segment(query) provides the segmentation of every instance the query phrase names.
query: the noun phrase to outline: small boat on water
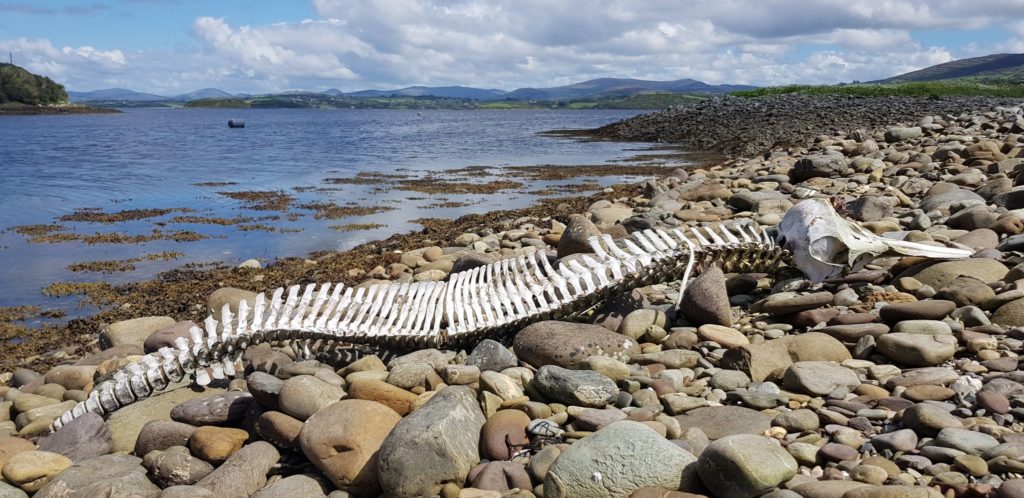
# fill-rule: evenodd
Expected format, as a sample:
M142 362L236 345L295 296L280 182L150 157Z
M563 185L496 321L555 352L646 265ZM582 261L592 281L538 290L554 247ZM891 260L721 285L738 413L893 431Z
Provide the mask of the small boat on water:
M245 122L244 120L236 119L232 119L228 121L228 124L229 128L245 128Z

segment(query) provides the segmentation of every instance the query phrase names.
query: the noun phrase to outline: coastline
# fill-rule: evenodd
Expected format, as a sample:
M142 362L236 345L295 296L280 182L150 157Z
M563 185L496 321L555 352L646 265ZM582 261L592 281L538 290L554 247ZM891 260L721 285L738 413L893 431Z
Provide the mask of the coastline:
M102 108L79 105L45 106L34 106L22 105L14 106L9 105L5 106L0 106L0 116L42 115L72 115L95 114L119 114L123 112L119 110L111 108Z

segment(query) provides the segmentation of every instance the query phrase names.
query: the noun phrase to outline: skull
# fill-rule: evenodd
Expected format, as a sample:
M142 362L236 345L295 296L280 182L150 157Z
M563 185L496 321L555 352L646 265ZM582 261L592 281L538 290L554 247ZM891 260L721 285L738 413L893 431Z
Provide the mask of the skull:
M845 271L856 271L882 254L894 254L942 259L961 259L971 256L971 250L942 247L885 238L876 235L857 224L844 219L836 212L828 201L817 197L799 202L787 212L779 226L780 236L784 247L792 253L795 265L811 280L818 281L839 276Z

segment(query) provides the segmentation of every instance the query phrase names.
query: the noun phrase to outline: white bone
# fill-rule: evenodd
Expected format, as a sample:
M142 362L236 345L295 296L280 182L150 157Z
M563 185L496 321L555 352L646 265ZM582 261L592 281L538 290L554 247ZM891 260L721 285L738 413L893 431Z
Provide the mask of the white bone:
M793 255L794 264L811 280L819 281L838 276L846 269L856 271L882 254L896 254L910 256L920 256L938 259L959 259L971 257L972 251L888 239L875 235L859 225L846 220L839 216L827 200L814 198L801 201L788 211L779 226L780 232L785 240L786 247Z

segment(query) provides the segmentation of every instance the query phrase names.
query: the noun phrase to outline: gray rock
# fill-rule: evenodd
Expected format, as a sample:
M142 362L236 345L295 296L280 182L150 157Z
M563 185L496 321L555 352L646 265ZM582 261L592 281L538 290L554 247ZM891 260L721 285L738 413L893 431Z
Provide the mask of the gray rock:
M785 387L816 396L824 396L840 387L852 389L861 383L857 375L854 371L833 362L821 361L805 361L793 363L786 371L783 380Z
M954 204L968 205L966 204L985 204L984 198L977 194L971 191L962 189L955 190L929 195L922 200L918 207L922 210L926 212L943 209L947 209Z
M150 452L156 450L164 450L177 446L186 446L196 427L188 424L165 420L154 420L145 424L141 429L135 442L133 453L137 456L145 457Z
M275 376L262 372L257 371L248 375L246 379L247 389L260 404L271 410L279 410L279 397L284 381Z
M339 400L345 395L345 391L339 387L328 383L311 375L301 375L285 380L282 386L279 397L279 403L281 411L300 420L305 420L322 408Z
M538 368L545 365L555 365L567 368L580 368L583 360L593 355L607 356L626 362L641 352L636 341L626 336L612 332L600 326L588 324L556 321L541 321L523 328L516 336L513 343L513 348L518 358Z
M614 382L607 377L595 371L583 370L570 370L553 365L547 365L540 368L532 382L542 394L548 398L565 404L599 408L612 403L618 397L619 391Z
M675 417L682 429L693 428L701 429L709 439L714 440L731 435L740 434L762 434L771 427L772 416L762 412L743 407L728 406L712 406L693 409L684 414Z
M918 443L919 439L916 433L911 429L903 429L895 431L876 435L871 437L871 442L874 447L880 450L888 449L894 451L907 451L916 447Z
M818 429L820 424L818 415L809 409L799 409L791 411L779 413L772 421L772 425L784 428L789 432L799 432L812 431Z
M479 367L481 371L501 371L518 365L518 358L502 344L490 339L485 339L478 344L467 358L466 364Z
M112 435L101 416L93 413L88 413L63 426L58 432L41 437L37 442L39 450L62 454L74 462L78 462L102 455L111 453L113 449Z
M827 178L836 175L844 175L848 170L848 163L846 158L840 155L806 155L797 161L789 174L791 183L798 183L812 178L821 177Z
M948 342L941 341L941 336L936 336L920 334L896 333L889 333L881 336L877 339L876 350L887 357L898 362L908 365L921 367L938 365L952 357L956 351L955 338Z
M923 137L923 132L921 127L918 126L914 127L893 127L886 130L884 136L885 140L890 143L919 138Z
M28 498L28 494L16 487L6 483L7 482L0 481L0 498Z
M140 458L128 455L115 454L100 456L76 463L56 476L33 496L40 498L92 498L98 496L138 496L149 497L156 496L160 489L146 478L146 469L142 467Z
M578 498L600 497L615 498L629 495L638 489L649 486L673 490L693 490L697 486L694 464L697 460L692 454L671 443L652 429L638 422L618 420L570 446L550 466L544 478L544 496L556 498Z
M169 326L157 330L151 333L144 341L143 348L146 353L152 353L157 351L163 347L174 347L174 340L179 337L189 338L189 330L197 324L189 320L177 322Z
M378 465L380 481L386 495L396 497L431 496L438 493L444 482L464 482L469 472L479 461L479 446L480 432L485 420L473 390L464 386L450 386L441 390L420 408L403 418L385 440L378 453Z
M144 456L143 465L148 469L150 477L156 482L163 487L195 484L214 470L212 465L191 455L188 449L182 446L175 446L165 450L154 450Z
M894 199L889 197L863 196L852 203L848 206L854 218L858 220L868 222L877 221L893 215Z
M980 455L989 449L998 445L1000 441L989 435L983 433L955 427L948 427L940 430L935 439L935 444L942 446L959 450L974 455Z
M756 435L739 434L721 438L711 443L698 457L697 468L702 481L706 487L719 496L727 496L731 498L748 498L760 495L791 479L797 473L798 465L794 458L773 439Z
M697 276L686 290L680 308L686 318L697 325L710 324L732 326L732 320L728 295L726 289L726 281L722 270L717 266L713 265Z
M244 417L253 399L251 393L239 391L233 391L187 401L176 406L169 414L174 421L195 425L225 425L240 422Z
M300 474L290 476L275 482L255 493L251 498L290 498L294 497L313 498L324 498L327 496L323 484L310 476Z
M941 430L947 428L962 428L963 424L957 417L936 406L926 403L919 403L904 410L902 416L901 421L904 426L924 436L934 436Z
M202 488L210 492L215 496L249 496L265 486L267 478L267 474L280 458L279 452L269 443L262 441L258 441L245 446L233 454L219 467L198 482L195 487Z

